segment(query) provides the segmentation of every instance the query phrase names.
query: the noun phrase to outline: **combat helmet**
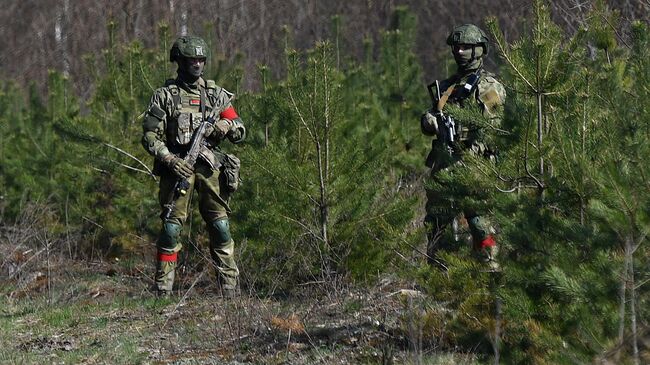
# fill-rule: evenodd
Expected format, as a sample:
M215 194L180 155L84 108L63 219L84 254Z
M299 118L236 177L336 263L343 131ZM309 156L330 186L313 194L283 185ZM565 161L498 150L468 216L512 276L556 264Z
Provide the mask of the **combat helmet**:
M446 43L450 46L461 44L475 45L479 45L483 47L483 56L487 55L489 51L489 39L484 31L475 25L471 24L464 24L453 29L447 38Z
M180 57L193 58L207 58L208 48L206 42L202 38L194 36L182 36L178 38L173 44L170 51L170 62L176 62Z

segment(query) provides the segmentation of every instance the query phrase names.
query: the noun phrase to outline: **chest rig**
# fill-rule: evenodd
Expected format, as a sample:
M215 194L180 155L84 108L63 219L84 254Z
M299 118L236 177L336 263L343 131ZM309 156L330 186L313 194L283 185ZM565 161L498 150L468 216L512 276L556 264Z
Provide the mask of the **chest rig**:
M206 87L199 86L196 91L190 91L176 84L176 80L170 80L165 84L171 95L173 103L171 118L168 119L168 124L166 129L168 145L176 152L182 152L188 148L195 130L199 127L203 119L202 104L205 103L205 114L207 118L215 107L215 89L206 83Z
M466 80L458 79L451 79L446 82L443 88L448 90L444 93L449 95L447 102L460 105L462 108L471 96L476 93L481 76L481 69L469 75Z

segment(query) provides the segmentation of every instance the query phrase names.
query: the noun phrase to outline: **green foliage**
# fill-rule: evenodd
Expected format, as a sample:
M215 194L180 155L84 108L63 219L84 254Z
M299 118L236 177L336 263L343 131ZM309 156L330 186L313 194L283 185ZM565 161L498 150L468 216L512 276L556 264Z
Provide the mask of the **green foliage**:
M354 117L358 121L352 127L364 135L369 144L381 146L388 150L393 164L403 170L411 170L422 165L422 156L426 154L427 143L420 133L417 123L422 112L430 102L428 101L421 69L418 64L413 48L417 25L415 17L403 7L398 7L393 15L391 28L383 32L380 45L375 46L369 38L364 41L365 57L366 61L358 65L349 66L344 83L342 100L348 109L346 114ZM376 52L379 56L376 62L373 56Z
M276 85L264 83L265 95L258 99L260 103L251 113L264 119L266 133L252 142L261 144L259 148L243 150L243 158L252 167L246 173L252 183L245 187L246 200L241 203L248 214L240 220L248 237L254 267L264 267L265 276L253 279L262 281L268 287L285 287L297 281L330 280L333 274L352 274L358 277L373 275L385 267L391 248L399 247L399 240L403 238L403 228L409 221L412 214L406 213L410 200L405 200L399 193L376 188L391 181L386 176L389 160L387 152L365 142L365 133L358 130L354 111L342 96L347 77L337 69L333 45L322 43L308 53L305 61L299 53L289 50L287 54L287 77Z
M463 157L467 169L450 168L428 187L445 192L441 205L458 204L488 213L495 219L504 272L497 278L479 270L462 229L455 250L441 254L448 271L413 265L408 279L416 278L436 303L421 319L431 342L466 352L477 352L482 362L491 357L497 295L502 303L501 359L506 363L572 364L590 362L610 351L619 352L623 363L634 356L633 346L623 342L632 337L632 315L638 324L648 321L648 258L647 237L650 232L650 146L650 39L647 23L633 22L628 41L617 33L619 16L597 1L582 30L570 37L553 22L544 1L536 0L523 37L509 44L493 19L487 21L504 65L499 77L507 87L506 117L493 141L500 151L497 163L469 155ZM260 65L261 90L241 93L241 64L226 64L215 51L206 72L222 86L239 94L235 103L250 132L245 145L226 147L242 158L242 189L233 197L233 234L241 248L240 264L246 285L269 292L288 291L304 282L332 282L341 278L368 279L408 262L421 234L413 225L422 193L417 180L429 141L418 132L418 117L428 103L421 70L412 50L417 24L406 8L398 8L377 45L368 39L363 44L366 54L362 63L347 59L340 43L340 18L333 19L333 42L323 41L307 52L290 50L290 33L286 33L286 70L281 76ZM25 88L4 81L0 87L0 208L3 220L17 220L37 202L56 208L36 223L48 226L47 234L75 234L81 237L77 254L89 256L142 251L155 239L159 225L156 180L150 172L151 159L141 146L141 115L153 90L174 74L167 59L171 36L168 26L159 25L160 49L147 49L141 44L116 45L114 24L108 24L109 42L103 52L85 57L92 80L90 97L82 103L73 95L69 79L54 71L49 74L47 98L41 98L32 84ZM486 127L491 125L476 109L457 109L453 113ZM206 241L198 213L191 220L190 242ZM74 320L67 311L51 311L46 321L62 325Z
M236 104L251 134L247 145L225 147L242 156L244 186L234 199L233 234L245 243L241 265L253 267L262 275L249 277L252 284L270 291L291 287L297 282L332 278L336 275L369 278L390 267L394 252L413 238L405 229L413 218L413 190L401 188L411 183L413 166L419 165L422 153L410 154L420 135L414 121L421 103L420 70L411 49L416 31L414 17L401 7L377 49L381 62L356 63L342 58L340 44L324 42L304 54L287 50L287 75L272 81L269 70L261 65L262 92L239 94ZM117 255L143 249L155 240L159 223L156 179L150 172L150 158L141 146L141 116L153 91L174 74L167 59L171 37L168 25L159 25L160 49L145 49L140 43L120 44L115 40L116 23L107 24L108 44L101 53L84 57L93 83L87 86L93 93L83 105L73 97L68 79L56 72L50 73L48 101L42 102L33 90L26 106L19 88L6 83L0 97L3 136L0 151L3 157L1 181L7 217L17 217L27 201L51 202L65 222L65 230L82 236L79 254ZM238 92L242 71L238 64L225 64L216 51L205 71L228 90ZM192 215L187 241L202 242L205 234L198 214ZM378 79L382 84L381 92L370 87ZM333 20L336 35L342 22ZM360 102L369 102L368 107L359 108Z
M646 24L633 25L631 50L618 47L615 40L616 15L598 2L590 15L590 28L569 37L552 22L544 1L535 1L532 20L526 25L530 33L509 45L493 20L487 21L505 66L501 74L508 89L507 108L499 161L494 167L480 159L465 158L472 172L457 177L453 169L440 175L452 201L462 201L493 212L499 229L498 239L504 271L500 289L492 293L503 299L503 345L501 355L508 363L586 363L625 340L620 335L628 332L632 315L646 315L637 305L647 297L647 290L634 290L637 278L647 276L638 268L647 265L647 245L649 193L647 175L648 139L648 98L646 84L648 80L648 40ZM469 293L474 279L458 275L450 293ZM428 278L425 282L436 292L452 284ZM454 309L471 308L461 305L466 296L458 297L452 294L450 304ZM456 333L464 335L470 327L466 325L458 328ZM469 313L477 318L485 313L476 308ZM594 42L597 49L589 54L587 45ZM490 326L485 322L482 333L490 334ZM472 344L461 336L457 340L466 346ZM448 260L453 263L461 256L454 253ZM474 203L465 197L478 196Z

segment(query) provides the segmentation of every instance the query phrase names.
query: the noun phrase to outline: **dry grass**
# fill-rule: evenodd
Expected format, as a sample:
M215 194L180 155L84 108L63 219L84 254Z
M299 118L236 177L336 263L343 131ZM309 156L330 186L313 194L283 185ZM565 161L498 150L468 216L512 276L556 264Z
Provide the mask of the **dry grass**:
M53 217L48 209L35 207L25 210L24 216L11 226L0 225L0 251L5 253L0 259L0 277L4 285L0 288L0 363L40 364L45 363L124 364L148 363L165 364L337 364L345 363L378 364L406 363L421 364L443 364L442 359L472 359L464 356L424 352L409 345L413 340L403 326L405 316L412 316L399 293L403 286L395 279L384 280L377 287L354 290L340 282L335 285L316 284L301 288L299 295L279 298L259 296L251 288L236 300L224 300L218 296L211 265L192 262L179 271L178 288L172 297L161 299L149 292L153 265L148 261L78 260L65 229L49 224ZM154 257L152 252L137 257Z
M104 263L69 262L52 271L50 295L43 287L46 278L40 277L21 287L10 286L2 289L0 302L0 363L74 363L97 364L102 363L131 364L136 363L217 364L330 364L353 363L371 364L415 362L405 333L401 330L404 301L394 294L397 284L361 291L342 290L334 295L314 297L271 298L246 295L234 300L225 300L214 294L217 290L209 276L198 272L184 274L183 282L197 283L190 288L189 284L180 288L176 295L163 299L155 298L147 289L149 282L135 273L151 271L147 263L128 266Z

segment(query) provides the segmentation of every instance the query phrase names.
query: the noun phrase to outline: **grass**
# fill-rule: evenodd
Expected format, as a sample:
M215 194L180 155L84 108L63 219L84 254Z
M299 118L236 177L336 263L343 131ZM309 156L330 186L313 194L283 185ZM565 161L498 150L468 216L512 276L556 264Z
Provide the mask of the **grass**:
M5 309L0 320L0 363L44 363L55 362L78 363L83 360L97 358L98 362L121 363L135 363L143 361L143 355L137 351L138 346L134 331L116 331L115 313L134 309L140 304L148 304L141 307L152 307L148 300L136 300L128 298L105 305L103 304L78 303L66 305L48 305L46 299L15 302L0 299L0 305ZM108 352L106 347L110 343L122 350L118 352ZM106 358L111 355L110 361Z
M174 299L158 299L145 292L138 284L130 288L123 283L124 278L116 278L96 273L76 273L72 275L58 275L59 281L53 283L51 299L48 291L41 290L22 294L17 298L10 294L16 292L16 286L3 288L0 298L0 363L23 364L58 363L89 363L136 364L146 361L151 352L142 344L156 337L156 329L161 327L166 318L159 313L177 303ZM63 278L70 281L63 283ZM197 339L202 337L197 333Z
M342 292L336 295L308 295L297 298L274 298L244 297L228 302L212 294L213 281L206 275L185 298L188 286L169 298L155 298L146 288L150 285L144 274L152 268L132 266L122 267L109 263L67 268L53 275L48 290L42 279L38 286L17 285L0 289L0 364L32 364L55 363L115 364L164 363L199 364L211 363L228 364L335 364L346 363L381 364L384 347L390 347L397 363L408 363L412 356L400 334L400 313L404 313L403 303L387 287L385 292ZM194 283L201 273L188 273L179 283ZM444 364L448 362L429 359L429 353L423 356L424 364ZM474 364L458 357L459 363Z

